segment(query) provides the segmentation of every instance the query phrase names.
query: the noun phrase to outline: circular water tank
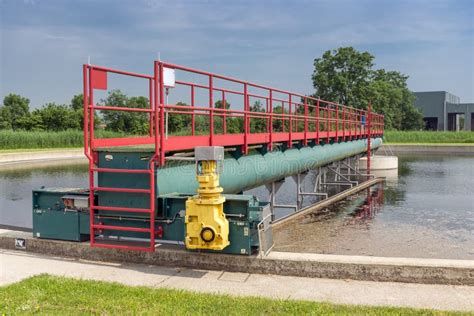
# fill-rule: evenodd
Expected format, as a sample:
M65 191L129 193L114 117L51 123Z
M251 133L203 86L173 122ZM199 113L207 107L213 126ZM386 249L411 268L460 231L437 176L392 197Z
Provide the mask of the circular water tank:
M371 170L384 170L397 169L398 167L398 157L396 156L383 156L373 155L375 156L371 156ZM367 169L367 157L362 157L359 161L359 167L362 171Z

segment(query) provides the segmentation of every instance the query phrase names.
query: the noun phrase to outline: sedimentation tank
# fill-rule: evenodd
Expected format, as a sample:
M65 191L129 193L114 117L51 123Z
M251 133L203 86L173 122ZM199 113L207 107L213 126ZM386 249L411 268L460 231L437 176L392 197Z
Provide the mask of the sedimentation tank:
M38 238L82 241L89 240L92 247L145 251L155 251L157 240L182 244L191 251L200 250L245 255L257 252L264 254L272 247L271 233L273 201L260 201L253 195L240 194L244 191L267 184L376 149L382 144L384 117L371 111L370 103L363 110L314 97L160 61L153 61L153 74L141 74L93 65L83 65L84 121L84 152L89 161L89 188L66 189L62 188L42 188L33 192L33 233ZM108 90L109 75L139 78L148 88L148 104L144 107L128 107L98 104L94 100L95 90ZM137 113L148 119L146 135L130 134L113 138L101 138L95 131L95 115L104 111ZM189 104L178 103L170 104L167 95L176 87L188 92ZM170 120L178 117L182 125L170 126ZM187 99L184 91L178 97ZM227 106L219 107L218 102Z

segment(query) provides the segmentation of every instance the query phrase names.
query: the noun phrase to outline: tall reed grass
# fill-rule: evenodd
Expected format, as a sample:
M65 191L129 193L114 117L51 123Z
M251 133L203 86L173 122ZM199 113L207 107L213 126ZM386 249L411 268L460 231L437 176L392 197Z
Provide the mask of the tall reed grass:
M83 146L83 132L79 130L71 130L56 132L42 132L22 131L0 130L0 149L6 150L7 149L29 149L52 148L75 148ZM97 137L103 138L120 137L122 134L114 132L104 131L96 131Z
M384 136L384 140L389 143L474 143L474 132L466 131L455 132L427 131L385 131Z
M83 146L83 132L78 130L70 130L58 132L40 132L22 131L0 130L0 150L15 149L29 149L52 148L77 148ZM459 132L442 132L420 131L385 131L384 140L389 143L474 143L474 132L465 131ZM123 137L126 135L120 133L101 130L98 130L95 135L100 138Z

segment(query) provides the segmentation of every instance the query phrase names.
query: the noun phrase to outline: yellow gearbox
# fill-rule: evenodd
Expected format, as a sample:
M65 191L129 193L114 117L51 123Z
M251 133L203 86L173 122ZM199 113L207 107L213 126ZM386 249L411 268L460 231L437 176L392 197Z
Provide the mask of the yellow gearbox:
M225 197L221 194L223 190L219 185L219 163L223 160L224 154L223 147L210 146L212 147L196 147L195 152L197 180L199 185L197 191L197 195L190 197L186 202L186 215L185 219L186 229L186 236L185 241L187 249L198 249L221 250L230 244L228 237L229 233L229 223L223 211L223 205L225 201Z

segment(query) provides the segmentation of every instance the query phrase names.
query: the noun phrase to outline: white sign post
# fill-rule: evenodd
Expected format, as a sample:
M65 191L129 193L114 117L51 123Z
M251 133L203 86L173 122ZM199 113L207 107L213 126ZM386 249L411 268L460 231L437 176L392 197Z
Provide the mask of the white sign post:
M164 67L163 70L163 83L166 89L165 94L166 92L166 104L168 104L168 101L169 89L175 87L175 69L171 68ZM165 125L165 137L167 140L168 136L168 112L166 112L165 117L166 124Z

